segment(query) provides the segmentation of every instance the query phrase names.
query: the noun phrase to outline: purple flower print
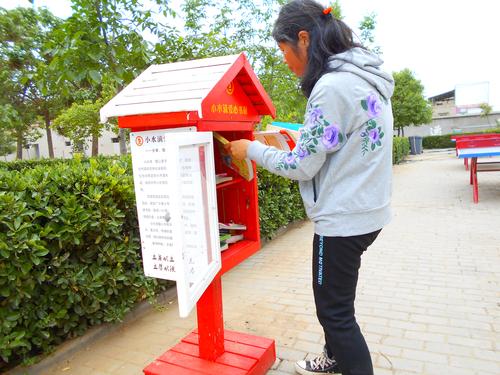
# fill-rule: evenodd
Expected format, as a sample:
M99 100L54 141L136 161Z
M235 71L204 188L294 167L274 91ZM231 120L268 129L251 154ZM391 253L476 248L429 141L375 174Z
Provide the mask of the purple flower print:
M285 158L285 160L284 160L286 164L290 165L295 164L295 156L290 152Z
M324 129L324 133L321 140L323 144L327 150L334 148L339 142L339 129L338 125L334 124L331 124Z
M296 152L299 159L300 160L302 160L309 155L309 154L308 150L305 149L301 146L299 146Z
M371 142L374 144L378 142L380 138L380 134L378 129L373 129L371 130L370 130L368 135Z
M319 121L320 117L323 116L322 110L318 107L314 108L309 112L309 117L308 121L310 124L314 124L315 122Z
M370 118L373 118L378 116L381 112L382 108L381 109L381 104L377 96L373 93L367 97L367 108Z

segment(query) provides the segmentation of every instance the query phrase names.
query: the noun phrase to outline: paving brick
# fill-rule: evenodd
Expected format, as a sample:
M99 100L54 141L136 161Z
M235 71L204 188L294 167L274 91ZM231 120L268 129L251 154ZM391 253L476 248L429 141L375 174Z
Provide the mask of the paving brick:
M295 361L300 360L306 357L307 353L307 352L288 348L280 346L276 347L277 353L277 357L278 357L283 360Z
M384 356L392 356L401 357L402 352L403 350L402 348L385 345L377 343L376 344L370 343L369 346L370 352L374 354L378 354Z
M474 352L474 357L478 359L490 361L500 363L500 352L498 351L488 350L474 349L473 354Z
M424 348L427 352L435 353L452 354L462 356L473 356L473 348L461 345L457 345L446 343L426 342Z
M444 325L448 324L448 319L444 317L416 314L412 314L410 317L410 321L418 323L433 324Z
M449 361L450 365L461 368L476 369L476 370L489 371L495 373L500 373L500 362L495 362L477 359L468 357L456 356L450 356Z
M87 366L101 371L111 373L122 366L124 362L120 360L116 360L112 358L108 357L102 356L96 353L94 353L92 361L87 363ZM83 366L77 359L72 366L69 367L79 368Z
M296 361L283 360L277 370L287 373L295 374L295 367L294 365Z
M397 357L393 357L391 358L390 359L392 364L392 368L397 371L401 370L406 371L415 372L420 374L423 373L424 364L426 364L422 361L418 361L410 359L403 358Z
M387 345L395 347L413 349L423 349L424 347L424 341L420 340L415 340L407 338L401 338L387 337L383 339L382 343L383 345Z
M447 365L431 363L426 363L424 367L424 374L429 375L442 375L446 374L455 375L471 375L476 373L471 369L465 369Z
M443 343L446 341L446 335L441 334L437 333L422 332L410 331L406 331L405 334L405 338L412 339L416 339L426 341L436 342Z
M323 334L321 334L314 332L313 332L302 331L297 333L297 339L318 343L323 341Z
M417 351L417 350L404 349L401 357L403 358L412 359L428 363L447 364L447 355L441 354L432 353L425 351L421 350Z
M481 339L465 338L464 337L448 335L447 338L448 343L473 348L480 348L484 349L489 350L493 349L494 341L482 340Z
M406 321L396 320L392 320L388 323L390 327L398 328L403 330L420 331L425 332L427 329L427 325L422 323L417 323Z
M144 367L142 366L133 365L128 363L124 363L118 368L114 370L111 374L115 375L139 375L141 374Z
M305 341L297 340L293 346L294 349L305 352L318 354L322 352L323 350L324 345L322 344L316 343L312 343L308 341Z
M459 319L452 319L454 318L450 319L450 325L453 326L459 327L472 328L480 330L489 331L491 330L491 325L488 323L481 322L472 320L472 319L463 320Z
M280 358L276 358L275 362L274 363L271 368L271 370L276 370L279 366L282 361Z
M385 369L374 367L374 373L378 375L393 375L394 373L393 371Z
M363 334L367 343L370 345L374 343L379 343L383 340L384 336L380 334L373 333L365 331L363 331Z
M453 326L439 325L428 325L427 331L430 333L435 333L439 334L450 335L468 337L470 334L470 329L457 327Z

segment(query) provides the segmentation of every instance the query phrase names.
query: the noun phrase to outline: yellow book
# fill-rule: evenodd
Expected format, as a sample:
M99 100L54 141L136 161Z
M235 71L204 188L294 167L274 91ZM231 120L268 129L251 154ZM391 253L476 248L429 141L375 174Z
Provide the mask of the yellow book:
M243 160L237 160L233 159L229 153L225 150L224 146L230 142L227 139L215 131L213 134L223 161L225 165L232 169L240 175L247 181L251 181L254 177L253 168L251 161L247 158Z
M262 131L254 132L254 136L256 140L266 145L275 147L279 150L290 151L294 149L296 144L296 140L293 134L285 129L281 129L279 130L274 130Z

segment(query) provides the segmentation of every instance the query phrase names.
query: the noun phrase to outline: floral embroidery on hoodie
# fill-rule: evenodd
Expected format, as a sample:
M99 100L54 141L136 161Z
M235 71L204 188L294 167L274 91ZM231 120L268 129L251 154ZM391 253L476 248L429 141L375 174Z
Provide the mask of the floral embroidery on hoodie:
M332 149L345 140L338 124L328 122L324 117L322 109L318 106L309 108L306 125L300 131L300 141L295 149L284 156L277 166L277 170L284 169L297 169L297 162L314 153L318 152L319 141L327 152Z
M362 150L363 156L370 151L374 151L377 147L381 147L382 145L381 139L384 137L384 132L382 131L382 127L378 126L378 125L375 119L382 111L382 105L379 99L376 94L372 93L364 100L361 100L361 105L363 109L367 112L370 119L365 123L365 128L360 134L363 139L362 142Z

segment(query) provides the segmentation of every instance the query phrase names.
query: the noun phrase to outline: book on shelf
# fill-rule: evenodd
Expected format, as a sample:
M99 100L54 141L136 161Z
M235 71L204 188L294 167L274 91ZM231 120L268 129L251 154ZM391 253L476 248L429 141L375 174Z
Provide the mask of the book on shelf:
M254 132L255 141L256 140L260 142L269 146L273 146L280 150L286 151L290 151L294 149L296 144L296 140L292 133L291 133L285 129L279 129L281 130L276 130L260 131Z
M230 244L235 243L244 239L243 234L238 234L236 235L230 235L230 237L225 240L225 243Z
M241 160L237 160L232 158L230 154L225 150L225 146L230 142L224 137L215 131L213 134L217 144L223 163L243 177L245 180L250 181L254 178L254 174L252 162L248 158Z
M220 250L222 251L228 249L229 245L237 242L243 240L243 234L234 234L222 232L220 232L219 235Z
M227 223L223 223L219 222L219 230L247 230L246 225L232 222Z
M233 179L233 177L228 175L227 173L219 173L221 174L216 174L216 184L220 184L225 182L232 181Z
M227 242L231 237L231 234L227 233L219 233L219 237L220 251L222 251L228 249L229 245Z

